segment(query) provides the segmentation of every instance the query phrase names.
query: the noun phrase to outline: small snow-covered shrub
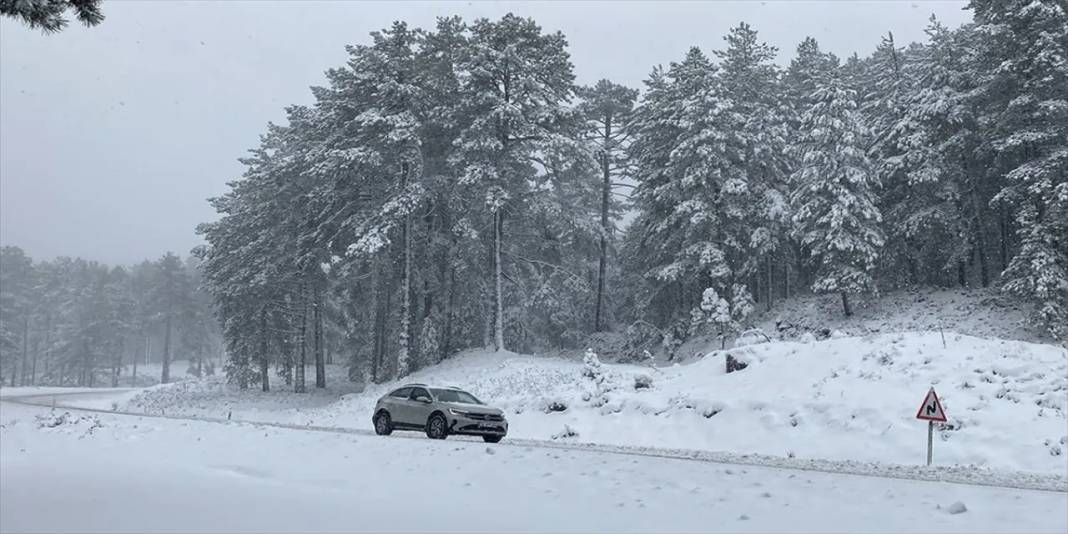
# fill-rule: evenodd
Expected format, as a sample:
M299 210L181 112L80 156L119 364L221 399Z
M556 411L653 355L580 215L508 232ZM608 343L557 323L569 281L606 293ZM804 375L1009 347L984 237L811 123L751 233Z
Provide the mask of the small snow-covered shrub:
M602 406L608 402L607 393L615 389L615 384L609 378L602 366L596 353L589 349L587 349L584 359L584 365L581 374L585 381L585 390L582 396L583 400L589 402L597 407Z
M649 389L652 387L652 378L648 375L643 374L639 374L634 377L634 390Z
M728 289L724 287L722 296L715 288L710 287L703 290L701 304L691 311L691 333L698 333L705 327L716 333L721 342L721 349L726 347L726 340L734 334L742 330L743 326L754 311L754 302L751 295L746 287L740 284L735 284Z
M96 416L80 416L65 412L57 415L56 411L52 411L47 414L36 415L37 428L45 430L53 429L69 432L80 432L84 435L91 435L95 430L104 426Z
M551 439L555 440L562 439L578 437L579 433L569 426L565 424L564 429L560 432L552 435Z
M582 377L597 380L602 376L602 367L597 353L587 347L583 360Z
M568 407L564 401L558 399L554 399L547 402L543 411L546 413L559 412L567 411Z

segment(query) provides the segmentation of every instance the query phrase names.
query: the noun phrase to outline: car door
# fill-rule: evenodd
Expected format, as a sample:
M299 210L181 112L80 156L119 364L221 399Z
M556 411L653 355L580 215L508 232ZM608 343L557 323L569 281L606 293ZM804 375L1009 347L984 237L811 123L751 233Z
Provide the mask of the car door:
M408 387L404 387L391 392L385 399L386 408L389 412L392 420L395 423L405 424L407 419L405 414L409 411L409 400L412 388Z
M433 406L432 402L418 401L418 398L432 399L428 390L420 387L415 387L412 391L409 401L409 415L407 416L410 420L410 424L422 426L426 424L430 414L433 410Z

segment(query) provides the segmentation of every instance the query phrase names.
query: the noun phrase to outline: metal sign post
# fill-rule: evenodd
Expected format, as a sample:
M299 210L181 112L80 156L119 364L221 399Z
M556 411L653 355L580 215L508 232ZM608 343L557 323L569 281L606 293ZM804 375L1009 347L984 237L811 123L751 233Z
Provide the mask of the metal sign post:
M933 457L933 434L934 422L947 422L944 410L936 393L932 386L928 392L916 415L917 419L928 421L927 458L927 465L931 466Z
M927 448L926 465L929 466L932 464L933 448L933 421L928 421L928 431Z

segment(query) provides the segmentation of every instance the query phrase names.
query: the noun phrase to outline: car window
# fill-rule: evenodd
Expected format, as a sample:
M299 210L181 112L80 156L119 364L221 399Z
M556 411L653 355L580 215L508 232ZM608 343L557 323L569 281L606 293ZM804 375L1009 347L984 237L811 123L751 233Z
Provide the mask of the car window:
M430 398L430 394L425 389L421 388L414 388L411 395L411 399L415 399L421 396L426 396L424 397Z
M390 397L401 398L408 398L413 388L408 387L406 388L401 388L390 393Z
M484 404L471 394L461 390L451 389L433 389L434 397L441 402L475 404Z

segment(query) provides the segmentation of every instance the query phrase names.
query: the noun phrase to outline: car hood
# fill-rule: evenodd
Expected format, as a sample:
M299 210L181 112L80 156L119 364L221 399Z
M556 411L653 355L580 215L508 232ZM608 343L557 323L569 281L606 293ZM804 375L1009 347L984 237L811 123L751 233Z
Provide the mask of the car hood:
M460 403L441 403L445 406L466 412L490 415L503 415L503 411L499 409L483 405Z

